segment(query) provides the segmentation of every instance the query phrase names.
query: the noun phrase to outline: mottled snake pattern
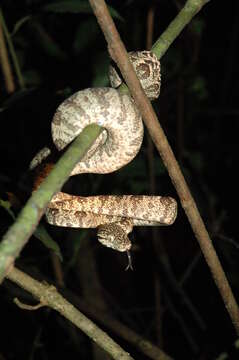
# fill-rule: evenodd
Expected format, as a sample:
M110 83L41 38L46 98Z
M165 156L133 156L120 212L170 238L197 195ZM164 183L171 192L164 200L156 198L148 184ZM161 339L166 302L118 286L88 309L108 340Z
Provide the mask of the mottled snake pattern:
M52 134L53 140L58 150L65 148L88 124L95 123L101 125L104 129L94 145L72 171L71 175L86 173L93 173L104 174L116 171L131 161L137 154L141 146L143 138L143 126L141 116L133 100L129 95L123 94L112 88L92 88L77 92L63 102L58 108L53 118L52 125ZM177 205L175 200L170 197L138 195L105 195L84 197L71 195L63 192L58 192L48 205L46 212L47 221L51 224L59 226L82 228L98 228L98 240L104 245L119 251L128 251L131 247L131 242L128 237L134 226L150 226L169 225L173 223L177 214ZM150 52L143 51L139 56L134 52L130 57L146 94L151 98L159 96L160 82L160 65L156 57ZM31 169L42 161L50 150L44 149L32 160ZM118 86L117 81L112 80L113 69L110 73L112 86ZM150 75L151 81L142 82ZM156 95L151 94L153 89ZM148 95L146 87L149 91Z

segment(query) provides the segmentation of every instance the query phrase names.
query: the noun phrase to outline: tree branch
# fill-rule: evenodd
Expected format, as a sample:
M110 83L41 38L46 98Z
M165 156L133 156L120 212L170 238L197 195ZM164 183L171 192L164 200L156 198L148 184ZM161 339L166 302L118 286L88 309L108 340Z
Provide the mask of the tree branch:
M55 310L67 319L71 321L74 325L80 329L116 360L133 360L133 358L127 353L104 332L90 320L86 317L71 304L59 294L54 286L41 283L16 268L13 267L6 276L10 280L17 284L21 287L28 291L43 304Z
M13 93L15 91L15 87L11 65L9 59L5 41L3 29L3 25L4 25L2 13L1 8L0 9L0 63L2 70L5 82L6 89L9 94Z
M142 336L138 334L127 326L112 316L108 312L101 309L97 306L94 306L86 301L81 297L80 297L67 288L63 287L61 291L62 296L67 298L73 305L82 312L102 325L107 328L117 336L123 339L128 343L134 347L143 354L149 358L153 360L171 360L173 359L158 347ZM44 303L42 298L39 304L31 306L20 303L14 298L14 302L20 307L24 309L31 310L35 310L36 307L44 306L48 306L48 304ZM32 293L30 286L27 290L22 282L20 282L21 278L16 283L14 273L9 272L5 277ZM14 267L12 271L17 270Z
M25 88L25 84L24 79L22 74L17 56L14 48L11 36L9 33L3 14L2 10L0 8L0 21L2 25L3 30L5 35L9 50L10 53L12 58L13 65L15 69L16 75L17 76L20 88L23 89Z
M163 56L173 42L179 35L184 28L201 9L206 3L211 0L187 0L184 6L175 18L152 47L152 51L157 57L159 60Z
M59 191L69 176L72 170L75 166L86 153L91 146L102 131L101 127L95 124L92 124L84 128L84 129L81 133L74 141L54 167L46 179L41 184L37 190L31 196L24 207L19 214L14 224L10 228L4 236L0 244L0 283L13 265L14 261L34 231L42 216L48 203L54 194Z
M203 253L206 261L210 269L215 282L219 290L237 333L239 335L239 309L233 294L213 245L199 212L196 204L192 196L176 159L150 102L145 95L131 63L130 63L127 52L110 15L104 0L89 0L108 44L110 55L117 64L140 111L144 119L145 124L160 155L179 196L182 205ZM187 0L186 5L195 3L199 9L205 4L205 0ZM182 26L178 28L178 34L181 30ZM188 17L184 25L188 23L189 19ZM190 14L192 18L194 13ZM123 87L122 91L126 92ZM174 31L174 39L176 33Z

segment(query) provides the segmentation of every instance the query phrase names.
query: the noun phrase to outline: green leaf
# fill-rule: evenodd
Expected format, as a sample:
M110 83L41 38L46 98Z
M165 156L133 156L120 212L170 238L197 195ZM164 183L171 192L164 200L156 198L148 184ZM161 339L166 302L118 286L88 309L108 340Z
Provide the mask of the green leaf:
M43 7L43 10L46 11L58 13L77 13L92 14L92 9L88 1L70 0L62 0L60 1L54 2ZM120 20L123 21L123 19L117 11L113 8L109 6L108 7L108 8L112 17Z
M59 257L62 262L63 260L63 258L60 249L58 245L52 238L48 233L44 226L41 224L40 223L34 233L34 236L44 244L47 248L51 250Z
M12 210L11 209L11 204L8 200L4 200L0 199L0 207L3 207L8 213L12 218L14 220L15 220L15 216Z

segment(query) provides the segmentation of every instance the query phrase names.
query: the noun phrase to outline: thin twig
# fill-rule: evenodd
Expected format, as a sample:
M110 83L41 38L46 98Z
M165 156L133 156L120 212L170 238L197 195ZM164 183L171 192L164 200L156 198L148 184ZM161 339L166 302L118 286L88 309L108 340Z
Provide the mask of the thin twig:
M229 243L229 244L233 246L238 250L239 250L239 246L238 242L234 240L234 239L223 234L217 233L213 236L219 237L218 238L223 240L224 241Z
M20 286L31 293L35 298L39 300L46 305L58 312L67 319L71 321L74 325L80 329L115 359L128 360L133 360L133 358L127 353L116 343L103 331L90 320L86 317L70 303L59 294L54 286L50 285L46 285L42 283L37 281L28 275L17 269L13 267L7 274L7 278Z
M187 267L186 269L182 275L179 280L179 285L181 286L185 285L185 284L198 264L200 259L201 259L202 255L201 251L199 250L194 256L190 263Z
M5 85L7 93L10 94L14 92L15 90L15 86L12 72L10 62L8 56L5 40L3 32L3 26L1 14L1 8L0 10L0 63L2 70L5 82Z
M63 287L61 290L61 294L66 298L78 309L92 319L97 320L98 323L103 325L104 327L108 329L118 337L124 339L128 343L150 359L155 360L172 360L172 358L164 352L158 347L142 336L138 334L133 330L108 313L110 311L105 311L98 307L98 303L90 303L81 297L77 295L67 288ZM14 281L12 278L10 279L10 275L7 277L12 281ZM40 301L43 301L42 297ZM116 303L114 300L114 306ZM20 283L19 285L23 287ZM27 290L31 292L30 289Z
M1 8L0 10L0 21L2 24L3 29L8 45L10 54L11 54L13 65L15 69L16 74L19 84L20 88L23 89L25 88L25 83L21 71L18 59L14 48L11 36L9 33Z
M41 184L38 189L34 192L24 207L19 214L14 224L10 228L4 236L0 244L0 284L6 273L13 265L14 261L34 231L42 216L48 203L54 194L60 190L64 183L68 178L72 170L85 154L102 131L101 127L95 124L91 124L86 127L74 141L54 167L46 179Z
M108 44L108 48L111 56L117 64L126 83L144 119L145 124L160 155L166 167L179 196L182 205L203 253L206 261L210 269L215 282L219 290L237 333L239 334L239 309L231 289L210 238L197 207L174 155L150 102L145 95L131 63L130 62L125 48L122 42L107 8L104 0L89 0ZM203 0L188 0L185 5L186 9L190 9L189 5L195 5L200 10L207 1ZM175 29L173 33L173 39L175 39L175 34L180 32L189 21L189 17L182 17L181 22L181 26ZM191 14L191 18L196 14L195 10ZM125 87L121 90L125 93Z
M47 305L41 302L35 305L31 305L22 303L18 298L14 298L14 303L20 308L24 310L28 310L33 311L37 310L42 307L46 306Z

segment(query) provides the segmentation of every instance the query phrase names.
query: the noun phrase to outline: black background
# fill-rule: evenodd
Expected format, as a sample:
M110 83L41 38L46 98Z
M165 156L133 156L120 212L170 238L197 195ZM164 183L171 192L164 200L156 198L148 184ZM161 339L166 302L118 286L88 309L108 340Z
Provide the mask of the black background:
M239 290L238 271L238 204L238 84L239 6L237 1L210 1L178 37L161 60L162 72L162 85L160 98L153 105L178 160L204 220L236 298ZM95 231L56 229L47 225L48 231L59 245L63 256L62 267L66 288L77 295L84 297L96 307L100 305L99 292L87 299L80 279L90 273L89 282L97 274L97 280L103 289L101 293L110 313L138 333L156 343L175 359L215 359L223 351L230 351L230 358L238 358L232 346L236 338L236 333L183 211L179 204L179 215L173 227L159 229L157 233L158 246L153 246L151 228L135 229L132 235L134 272L125 272L126 256L102 247L96 240ZM89 14L54 13L43 11L47 1L3 1L1 5L9 31L13 30L15 24L26 15L32 16L12 38L27 88L21 92L16 79L17 90L13 95L6 94L2 72L0 75L0 131L1 135L0 148L1 165L0 172L0 184L1 198L6 199L6 192L13 192L23 203L31 191L31 180L27 171L30 160L40 148L50 141L50 122L56 108L67 96L80 89L97 86L107 86L107 70L109 62L106 43L93 15ZM15 296L27 303L34 303L31 296L9 281L4 281L0 290L1 296L0 311L1 325L0 353L3 359L49 359L63 355L72 358L89 359L93 358L91 347L87 337L54 312L43 308L35 312L20 310L12 301ZM114 19L128 51L145 49L147 15L150 5L154 10L154 42L178 13L178 7L184 1L108 1L110 5L122 16L123 20ZM67 181L66 190L76 194L142 194L151 193L147 152L147 136L145 136L143 147L134 161L116 173L105 175L81 175ZM51 253L33 236L17 260L17 266L34 277L55 284ZM177 196L158 154L154 151L156 194ZM133 346L119 338L105 326L106 331L136 359L146 359ZM11 218L2 207L0 211L0 228L3 235L11 223ZM182 295L175 283L180 281L196 257L197 261L181 288L186 292ZM202 320L205 327L200 327L184 299L190 299L196 313ZM90 250L94 264L82 261ZM160 285L160 302L156 296L156 278ZM156 309L161 312L161 321L157 322ZM165 255L170 264L170 270L165 264ZM72 294L67 292L66 297L72 302ZM157 331L160 326L161 337Z

